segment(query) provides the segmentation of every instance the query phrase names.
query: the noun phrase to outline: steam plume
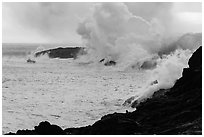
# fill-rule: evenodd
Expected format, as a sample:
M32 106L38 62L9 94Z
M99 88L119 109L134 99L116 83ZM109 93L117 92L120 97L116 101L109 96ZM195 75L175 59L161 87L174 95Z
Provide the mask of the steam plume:
M152 70L146 72L151 74L150 80L147 84L144 89L137 93L137 99L142 100L152 95L154 91L163 88L169 88L174 85L175 80L181 76L183 67L187 67L188 60L194 50L201 45L201 33L191 33L185 34L190 30L184 31L181 22L176 23L176 17L173 12L171 3L151 3L141 7L141 4L135 4L134 14L128 10L128 4L120 3L104 3L95 5L93 15L89 17L79 24L77 31L81 36L88 50L88 54L86 57L87 62L99 62L101 59L117 61L117 66L124 67L134 66L134 68L140 68L145 61L149 61L146 66L150 66L152 69L151 63L156 67ZM158 82L154 85L149 84L156 80ZM151 11L151 7L156 10ZM193 29L189 32L195 32ZM153 60L156 63L152 63Z

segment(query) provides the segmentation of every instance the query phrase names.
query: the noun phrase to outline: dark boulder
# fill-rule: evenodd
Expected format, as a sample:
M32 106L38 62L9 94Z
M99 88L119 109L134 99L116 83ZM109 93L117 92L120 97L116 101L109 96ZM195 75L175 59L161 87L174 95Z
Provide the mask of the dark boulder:
M59 126L55 125L51 125L49 122L45 121L46 122L42 122L37 126L35 126L35 132L40 135L52 135L63 134L61 135L66 134L64 132Z
M99 61L100 62L104 62L106 60L104 58Z
M110 61L106 61L104 58L102 59L98 62L103 63L105 64L103 65L108 66L112 66L116 65L116 62L111 60ZM104 62L105 62L106 63L104 63Z
M106 66L112 66L116 65L116 62L114 61L109 61L104 64Z
M28 60L27 58L27 63L36 63L36 61L32 60L29 58Z
M64 135L65 133L59 126L55 125L51 125L49 122L45 121L43 122L42 122L37 126L34 127L34 130L27 130L29 129L23 130L19 130L15 133L18 135ZM14 135L13 133L9 133L6 135Z

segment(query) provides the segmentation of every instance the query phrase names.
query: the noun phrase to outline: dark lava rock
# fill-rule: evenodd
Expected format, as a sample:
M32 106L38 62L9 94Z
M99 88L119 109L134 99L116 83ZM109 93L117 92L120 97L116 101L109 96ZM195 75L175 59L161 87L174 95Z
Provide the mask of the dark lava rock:
M78 54L85 54L85 52L84 48L80 47L69 47L65 48L59 47L60 48L46 50L35 53L35 57L37 57L41 55L48 54L49 57L52 58L76 58Z
M40 126L35 126L35 130L38 134L43 135L53 135L62 134L66 134L64 132L59 126L55 125L51 125L49 122L45 121L46 122L42 122L38 125Z
M65 135L65 133L59 126L55 125L51 125L49 122L45 121L46 122L41 122L39 125L34 127L34 130L19 130L15 133L18 135ZM6 135L14 135L14 133L9 133Z
M148 99L137 106L135 111L131 112L110 114L103 116L100 120L96 122L91 126L82 127L78 128L68 128L63 131L60 127L51 125L47 122L41 124L33 130L19 130L16 134L65 134L77 135L110 134L118 135L124 134L151 135L155 134L162 135L176 135L181 134L202 135L202 58L202 48L200 47L192 56L189 62L189 68L185 68L181 78L176 81L175 85L171 88L166 90L162 89L154 93L153 97Z
M114 61L109 61L104 64L106 66L111 66L116 65L116 62Z
M193 69L200 69L198 68L202 67L202 49L200 46L199 49L195 51L191 58L190 58L188 63L190 68Z
M36 61L29 59L27 59L27 63L36 63Z
M99 61L100 62L104 62L106 60L104 58Z
M110 61L106 61L106 63L104 58L99 61L100 63L105 62L104 65L107 66L112 66L116 65L116 62L111 60Z

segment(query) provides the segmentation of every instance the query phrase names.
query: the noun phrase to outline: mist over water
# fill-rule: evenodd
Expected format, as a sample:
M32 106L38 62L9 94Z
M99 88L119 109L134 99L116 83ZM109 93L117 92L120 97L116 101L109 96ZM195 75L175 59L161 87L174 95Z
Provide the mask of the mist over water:
M182 27L185 22L178 20L178 15L182 14L175 11L173 3L95 3L94 7L91 15L87 16L83 21L78 24L77 32L81 37L83 42L83 46L86 46L87 55L79 55L78 59L74 63L82 65L90 65L97 69L105 71L109 70L129 72L140 71L149 75L149 79L145 83L143 87L134 95L135 100L143 100L151 96L155 91L172 87L177 79L181 76L183 68L188 66L187 62L195 49L202 45L202 34L198 33L198 26L192 23L190 28L188 27ZM34 57L35 53L49 48L45 47L47 46L33 45L25 48L25 51L18 51L19 49L11 53L11 50L7 53L8 47L4 49L3 55L10 55L12 54L26 56L27 60L29 58L38 62L41 60L50 60L46 54L38 58ZM103 64L110 61L114 61L117 65L107 67ZM103 58L104 62L100 62Z
M174 3L93 3L94 7L91 13L80 22L76 31L81 37L87 54L83 55L79 55L77 59L51 59L46 54L39 57L33 56L36 52L59 47L66 47L66 45L48 44L20 45L3 45L3 76L2 80L3 104L3 132L15 131L20 128L23 129L32 128L42 121L47 120L54 124L58 124L64 128L86 126L93 123L104 115L109 113L130 111L135 110L130 107L135 101L140 102L152 96L154 92L160 89L167 89L173 86L176 80L182 76L183 68L188 67L188 61L192 54L198 47L202 45L202 35L199 23L191 23L185 20L180 19L180 15L185 15L186 13L179 13L174 8ZM42 23L37 16L35 16L36 22L28 23L31 21L26 21L26 15L22 14L21 17L26 26L37 26L41 34L45 35L51 39L56 38L63 39L67 35L60 36L60 31L49 37L50 32L58 31L58 24L54 17L61 13L63 10L56 13L60 7L60 3L56 8L53 4L34 4L35 11L39 8L45 12L42 17L48 17L51 12L53 18L47 19L50 29L46 28L46 22ZM108 66L104 64L112 60L117 64ZM36 61L34 64L25 62L29 58ZM64 15L60 16L60 22L64 22ZM23 12L31 9L27 7L22 9ZM54 24L50 24L49 20L54 21ZM64 23L59 30L63 30ZM39 17L41 12L36 12ZM31 3L29 7L34 7ZM74 45L67 45L69 47Z

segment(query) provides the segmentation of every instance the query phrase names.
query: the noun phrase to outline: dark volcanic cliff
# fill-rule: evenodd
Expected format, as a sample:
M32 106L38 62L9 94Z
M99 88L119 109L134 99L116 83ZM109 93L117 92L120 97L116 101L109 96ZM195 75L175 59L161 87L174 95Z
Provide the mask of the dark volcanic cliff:
M60 48L46 50L35 53L35 57L37 57L41 55L48 54L49 57L52 58L76 58L79 53L82 54L84 54L85 53L84 48L80 47L69 47L65 48L59 47Z
M146 101L139 104L134 112L120 113L109 114L104 116L100 120L96 122L91 126L84 127L78 128L68 128L64 130L56 125L51 125L47 122L42 122L32 130L18 130L16 134L144 134L167 134L165 135L174 134L202 134L202 48L200 47L192 56L189 61L189 68L184 68L182 78L178 79L174 86L170 89L166 90L166 92L162 94L159 93L159 91L154 94L152 98L147 99Z

